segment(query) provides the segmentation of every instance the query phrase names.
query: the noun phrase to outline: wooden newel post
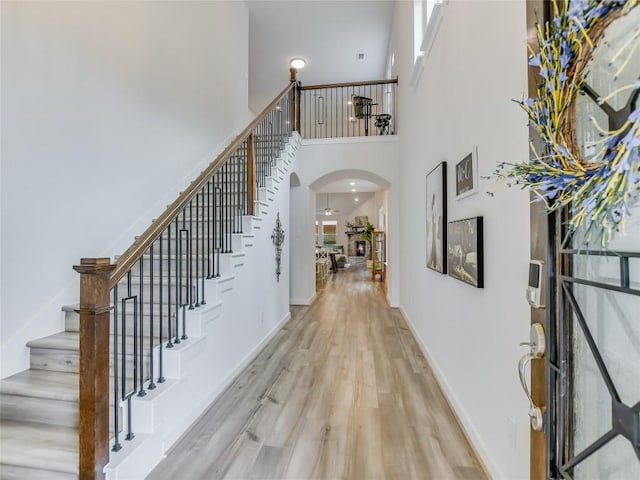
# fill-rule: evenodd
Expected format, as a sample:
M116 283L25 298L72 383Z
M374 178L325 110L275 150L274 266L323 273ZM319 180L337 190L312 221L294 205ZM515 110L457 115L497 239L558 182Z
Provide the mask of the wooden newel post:
M82 258L80 264L73 267L80 275L80 307L77 311L80 316L80 321L79 422L79 478L83 480L104 479L103 469L109 459L109 376L110 302L110 274L117 266L110 263L110 258Z

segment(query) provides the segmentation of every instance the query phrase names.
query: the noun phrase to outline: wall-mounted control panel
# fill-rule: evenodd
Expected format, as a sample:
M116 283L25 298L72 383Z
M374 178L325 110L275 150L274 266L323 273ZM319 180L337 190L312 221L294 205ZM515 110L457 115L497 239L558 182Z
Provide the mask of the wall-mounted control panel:
M534 308L545 308L545 297L544 293L546 287L545 283L546 276L545 265L544 261L532 259L531 258L529 266L529 279L526 291L526 298L528 303Z

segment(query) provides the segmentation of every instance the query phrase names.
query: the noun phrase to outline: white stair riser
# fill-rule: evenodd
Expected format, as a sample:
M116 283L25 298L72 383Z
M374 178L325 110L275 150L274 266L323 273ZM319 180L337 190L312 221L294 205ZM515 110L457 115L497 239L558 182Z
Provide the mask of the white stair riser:
M79 351L38 348L32 348L30 354L31 368L35 370L42 370L56 372L75 373L79 373ZM132 351L133 347L128 345L125 357L128 365L132 364L134 357ZM149 365L149 355L146 353L143 356L143 366L145 377L148 377ZM145 352L149 352L149 339L147 337L143 339L144 343L143 350ZM113 353L109 354L109 364L112 369L113 366ZM154 348L157 348L159 340L154 340ZM123 357L120 352L118 358L119 363ZM119 343L118 347L120 350L121 346ZM165 337L164 344L167 341Z
M24 420L34 423L40 423L48 425L54 425L70 427L77 427L79 419L78 405L78 401L70 401L2 394L0 397L0 418L7 420L19 421ZM110 417L109 427L111 432L114 432L113 400L110 398L109 407ZM120 406L120 418L123 418L124 409ZM122 431L122 420L120 420L119 431Z

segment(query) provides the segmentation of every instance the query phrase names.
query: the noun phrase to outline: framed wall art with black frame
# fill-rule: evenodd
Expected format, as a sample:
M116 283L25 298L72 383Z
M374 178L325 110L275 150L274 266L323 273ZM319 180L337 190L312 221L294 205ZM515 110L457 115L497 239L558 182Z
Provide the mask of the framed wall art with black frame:
M455 197L457 201L478 192L478 172L477 147L473 147L472 151L459 161L455 166Z
M447 217L446 162L440 162L437 166L426 175L426 266L431 269L443 274L447 272L447 260L446 251L447 233L446 229L447 221Z
M450 222L448 223L447 236L447 253L448 275L476 287L480 289L484 287L483 230L483 217L479 216Z

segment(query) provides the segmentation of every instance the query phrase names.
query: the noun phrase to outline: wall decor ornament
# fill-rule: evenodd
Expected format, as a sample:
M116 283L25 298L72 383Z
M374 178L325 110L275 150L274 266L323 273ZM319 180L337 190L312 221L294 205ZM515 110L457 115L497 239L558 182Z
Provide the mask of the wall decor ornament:
M478 174L477 151L477 147L474 147L466 156L455 165L455 195L457 200L464 198L478 192Z
M478 288L484 288L484 266L483 243L483 217L479 216L450 222L448 224L447 242L448 270L448 275Z
M447 217L446 162L441 162L427 174L426 179L426 261L427 267L441 273L446 273L447 264L446 259L446 235Z
M531 145L532 155L528 163L500 163L495 173L496 178L533 190L550 212L566 206L569 211L567 226L570 234L580 229L586 242L599 241L604 247L615 232L622 232L631 207L640 197L640 114L638 96L640 89L640 11L637 0L561 0L552 2L553 20L547 24L537 26L539 52L531 55L529 65L539 68L541 81L537 89L537 97L518 102L528 116L529 124L539 135L544 146L541 152Z
M276 249L276 272L277 282L279 282L279 278L281 273L281 265L282 245L284 242L285 237L285 233L282 227L278 211L277 215L276 224L271 237Z

